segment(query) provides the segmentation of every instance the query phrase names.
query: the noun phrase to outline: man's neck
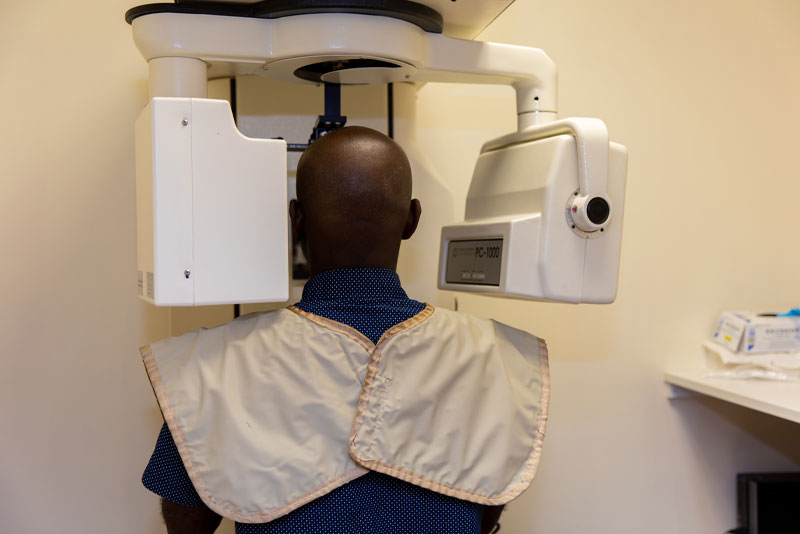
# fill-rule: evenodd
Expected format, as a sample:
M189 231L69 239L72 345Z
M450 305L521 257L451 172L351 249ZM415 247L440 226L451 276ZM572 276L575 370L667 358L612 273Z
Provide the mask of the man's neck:
M347 269L379 269L392 271L396 271L397 257L392 260L374 261L338 261L316 262L309 265L310 273L312 277L327 271Z

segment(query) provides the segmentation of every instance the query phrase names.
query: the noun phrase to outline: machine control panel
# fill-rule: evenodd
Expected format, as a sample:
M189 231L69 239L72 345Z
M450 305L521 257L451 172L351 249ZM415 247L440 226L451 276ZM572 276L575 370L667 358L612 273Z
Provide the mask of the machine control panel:
M453 240L448 243L446 269L446 283L496 286L500 286L503 245L503 238L493 239L465 240Z

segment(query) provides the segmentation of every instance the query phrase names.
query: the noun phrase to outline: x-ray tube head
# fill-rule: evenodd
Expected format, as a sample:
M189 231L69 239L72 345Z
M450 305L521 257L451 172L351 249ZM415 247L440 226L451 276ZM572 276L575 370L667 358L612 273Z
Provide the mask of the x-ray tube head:
M485 293L517 298L576 303L610 303L616 298L628 153L624 146L608 142L605 126L595 119L571 119L533 128L487 143L477 161L466 203L465 222L442 228L438 287L444 289Z

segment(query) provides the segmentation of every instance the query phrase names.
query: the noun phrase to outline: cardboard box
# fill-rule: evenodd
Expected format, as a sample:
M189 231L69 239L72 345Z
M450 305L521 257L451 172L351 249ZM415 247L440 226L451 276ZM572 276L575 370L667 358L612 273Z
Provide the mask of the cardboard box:
M732 351L747 354L778 352L800 351L800 317L778 317L758 314L753 312L723 312L718 321L713 336L713 340Z

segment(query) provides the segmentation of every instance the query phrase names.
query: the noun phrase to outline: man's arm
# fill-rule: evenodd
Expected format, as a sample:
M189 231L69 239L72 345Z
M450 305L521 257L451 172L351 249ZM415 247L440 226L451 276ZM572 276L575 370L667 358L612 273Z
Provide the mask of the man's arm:
M505 505L495 506L491 506L485 505L483 509L482 521L481 534L489 534L494 532L495 524L496 526Z
M213 534L218 527L221 521L222 517L205 506L200 507L188 506L172 502L162 497L161 504L162 516L166 525L168 534Z

